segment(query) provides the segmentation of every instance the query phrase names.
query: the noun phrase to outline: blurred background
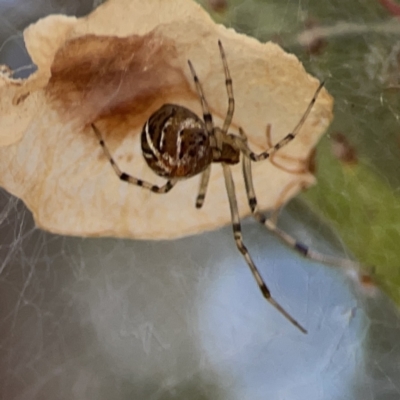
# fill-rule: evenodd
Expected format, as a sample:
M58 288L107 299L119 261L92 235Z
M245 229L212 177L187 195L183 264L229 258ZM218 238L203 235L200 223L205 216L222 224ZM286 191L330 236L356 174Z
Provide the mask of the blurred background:
M335 120L317 149L316 168L319 184L290 203L281 215L280 226L310 246L324 253L356 258L376 266L374 278L381 289L367 281L362 282L337 269L303 259L250 219L243 221L244 239L277 300L308 329L308 335L301 334L263 300L243 259L235 247L230 225L213 232L173 241L138 241L115 239L86 239L54 235L36 229L31 215L23 203L3 190L0 194L0 398L9 400L32 399L169 399L330 400L349 399L394 400L400 398L400 318L395 303L399 304L400 230L400 135L399 122L400 4L386 0L313 1L211 0L201 2L216 21L264 41L273 40L302 60L308 72L327 81L327 88L335 99ZM0 0L0 64L7 64L22 78L35 71L23 45L23 28L47 14L87 15L100 1L53 0Z

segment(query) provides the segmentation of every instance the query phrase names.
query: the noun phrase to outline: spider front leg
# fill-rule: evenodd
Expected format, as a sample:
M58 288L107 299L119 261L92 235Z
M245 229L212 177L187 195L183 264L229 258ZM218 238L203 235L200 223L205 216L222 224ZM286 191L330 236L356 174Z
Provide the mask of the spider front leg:
M228 98L228 108L222 129L218 129L224 137L227 133L233 117L235 106L235 102L233 92L233 87L225 52L222 44L220 40L218 40L218 44L223 65L225 78L225 82ZM196 208L201 208L203 205L209 180L210 177L211 167L209 167L202 173L198 196L196 199ZM203 115L205 116L209 113L208 106L206 102L200 85L196 76L194 69L189 62L191 69L197 88L199 96L202 102L202 105L205 102L206 107L203 106ZM217 149L220 148L222 141L222 136L220 135L216 135L217 145Z
M202 86L193 66L190 60L188 60L188 64L195 84L197 93L200 100L203 114L203 118L205 125L206 129L210 136L214 136L214 126L211 112L210 112L207 100L206 100Z
M303 333L307 333L307 331L272 297L270 292L259 272L242 240L241 226L239 216L234 183L230 169L227 164L222 164L225 181L230 207L233 231L236 244L237 247L245 259L263 295L270 304L274 306L277 310Z
M230 140L232 145L236 145L240 150L243 153L251 160L256 162L264 160L268 158L277 151L288 144L290 142L296 137L311 111L312 108L317 98L319 93L324 85L323 81L318 87L305 112L296 126L291 133L288 134L282 139L272 147L263 152L259 154L254 153L248 146L246 142L243 138L237 137L232 136Z
M291 163L298 163L300 167L291 169L282 164L275 160L275 156L278 156L280 153L276 152L269 157L269 162L277 168L283 171L293 174L302 174L309 171L309 167L311 162L310 159L300 159L293 157L284 155L280 155L284 161L288 160ZM267 124L266 131L266 140L268 148L274 147L271 140L271 124Z
M225 84L227 92L228 98L228 108L227 112L222 129L223 134L227 134L229 128L232 121L233 116L235 107L235 102L233 92L233 86L231 77L223 46L220 40L218 42L221 58L223 63L225 79Z
M101 133L96 126L92 122L91 126L95 133L103 150L105 155L108 159L116 174L119 178L121 180L137 186L142 187L155 193L163 194L168 192L176 185L177 181L175 180L168 180L165 185L161 186L154 185L150 183L134 177L126 173L121 171L119 167L114 160L102 137Z

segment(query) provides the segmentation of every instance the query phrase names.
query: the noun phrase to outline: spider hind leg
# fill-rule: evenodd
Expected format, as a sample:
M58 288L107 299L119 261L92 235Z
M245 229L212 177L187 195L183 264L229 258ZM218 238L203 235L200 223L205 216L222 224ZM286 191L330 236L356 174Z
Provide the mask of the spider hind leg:
M92 123L91 126L96 135L100 145L102 148L104 153L111 165L115 173L119 178L120 180L143 188L151 191L155 193L163 194L167 193L176 185L177 181L172 179L167 181L164 185L160 186L155 185L141 179L136 178L122 171L117 164L111 154L105 142L99 129Z
M307 331L273 298L266 284L258 270L247 249L242 240L241 226L239 216L234 183L229 165L222 164L225 181L230 207L233 231L236 245L238 249L245 259L262 293L268 302L277 309L280 313L303 333L307 333Z

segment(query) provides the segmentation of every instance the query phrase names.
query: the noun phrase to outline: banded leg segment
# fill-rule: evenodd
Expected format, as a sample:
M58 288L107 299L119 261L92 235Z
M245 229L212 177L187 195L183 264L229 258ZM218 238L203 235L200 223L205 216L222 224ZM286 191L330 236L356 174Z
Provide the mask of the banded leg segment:
M109 150L102 137L101 133L95 125L91 123L91 126L94 131L103 150L105 155L109 161L116 174L119 178L121 180L137 186L142 187L155 193L163 194L168 192L176 185L177 181L175 180L168 180L165 185L161 186L154 185L148 182L134 177L122 171L114 160Z
M259 154L254 153L248 146L240 137L232 138L237 147L248 157L253 161L257 162L264 160L268 158L278 150L286 145L296 137L307 118L310 113L313 106L317 98L319 93L324 85L324 82L321 82L316 91L305 112L296 126L292 132L288 134L282 139L272 147L263 152Z
M214 126L211 113L206 99L203 90L202 86L200 82L193 66L190 60L188 60L188 64L190 68L195 84L197 92L198 95L201 103L203 114L203 118L206 128L207 132L212 136L214 135Z
M344 258L326 255L309 248L308 246L298 241L293 237L277 227L275 223L271 218L267 219L261 213L253 214L257 221L258 221L267 227L270 231L274 233L284 242L300 254L305 257L311 260L332 266L342 268L350 271L354 271L361 275L363 270L373 272L373 267L362 266L360 263Z
M211 172L211 166L210 166L202 173L200 182L199 191L196 200L196 208L200 208L203 206L207 189L210 176Z
M257 211L257 201L254 188L252 176L251 161L246 155L242 155L242 171L244 178L247 197L249 206L252 212ZM239 128L239 132L242 138L247 146L247 136L242 128Z
M286 172L293 174L302 174L309 171L310 160L306 159L297 159L293 157L280 154L276 152L269 157L269 162L277 168ZM282 164L282 165L277 161L275 156L279 156L283 158L284 162L286 160L290 163L294 163L294 162L299 164L299 168L295 168L291 169ZM271 124L268 124L266 128L266 139L268 148L273 147L271 136Z
M230 207L233 231L236 244L237 247L245 259L263 295L269 303L275 307L279 312L303 333L307 333L307 331L272 297L270 292L259 272L242 240L241 226L239 217L234 183L230 169L228 165L222 164L225 181Z
M258 211L257 200L254 191L251 172L251 164L250 160L246 161L246 157L243 157L243 173L245 182L248 201L253 217L260 223L276 235L284 242L300 254L308 259L333 266L342 268L360 273L369 269L372 273L373 268L371 267L363 266L359 263L348 259L326 255L311 249L304 244L298 241L293 237L277 227L276 223L277 217L277 213L273 212L271 218L266 218L262 213Z
M224 49L220 40L219 39L218 43L223 64L225 77L225 84L227 92L228 98L228 109L224 123L221 131L225 134L227 134L230 124L231 124L234 112L235 104L233 92L233 86L226 58Z

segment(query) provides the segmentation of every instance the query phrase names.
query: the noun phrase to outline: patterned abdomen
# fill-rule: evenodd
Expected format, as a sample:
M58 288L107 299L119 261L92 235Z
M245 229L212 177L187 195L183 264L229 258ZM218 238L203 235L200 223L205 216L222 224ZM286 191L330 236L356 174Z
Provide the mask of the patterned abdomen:
M179 105L165 104L155 112L151 116L145 124L141 134L141 145L144 158L151 169L157 174L163 177L174 178L187 178L195 175L205 170L208 165L212 162L212 152L210 144L209 134L206 130L203 122L198 116L188 109Z

